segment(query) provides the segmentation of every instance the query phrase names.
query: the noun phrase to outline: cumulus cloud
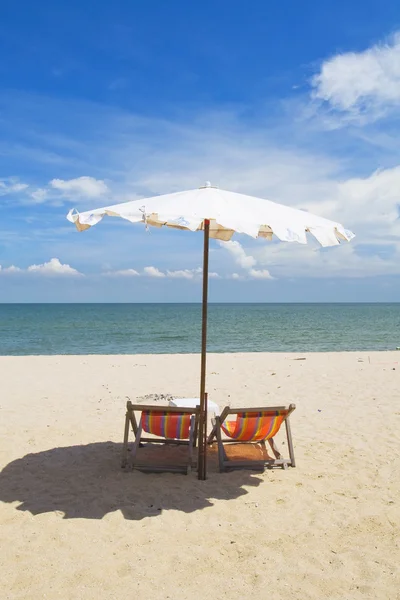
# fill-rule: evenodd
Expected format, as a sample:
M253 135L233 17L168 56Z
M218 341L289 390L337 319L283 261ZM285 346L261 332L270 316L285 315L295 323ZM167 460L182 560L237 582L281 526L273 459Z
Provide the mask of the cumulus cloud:
M265 269L261 270L255 269L253 268L248 271L250 277L256 279L272 279L272 277L268 270Z
M80 197L95 198L108 193L109 189L103 180L98 180L89 176L82 176L77 178L68 180L58 179L54 179L50 181L50 186L54 189L59 191L65 196L75 195Z
M49 262L37 265L35 264L28 267L27 270L28 273L33 273L43 275L49 275L72 276L80 276L81 273L67 264L62 264L58 258L52 258Z
M80 272L67 264L62 264L58 258L53 258L49 261L42 264L33 264L25 269L12 265L5 268L0 265L0 275L5 274L33 274L53 276L83 276Z
M162 278L166 276L165 273L164 273L157 268L153 266L148 266L144 268L144 271L145 275L150 276L148 277Z
M397 105L400 99L400 32L397 32L388 43L375 45L361 52L348 52L336 55L327 60L322 64L320 72L312 78L313 98L327 102L332 108L356 116L369 114L371 118L375 118L388 108Z

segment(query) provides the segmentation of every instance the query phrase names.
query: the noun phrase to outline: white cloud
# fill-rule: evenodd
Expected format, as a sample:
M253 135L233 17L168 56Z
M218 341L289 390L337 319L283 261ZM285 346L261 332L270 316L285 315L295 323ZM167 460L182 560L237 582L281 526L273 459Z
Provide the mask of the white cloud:
M189 270L187 269L185 270L180 270L172 271L168 270L166 274L168 276L166 277L174 278L189 279L193 279L195 274L193 270Z
M234 257L235 261L238 265L244 269L250 269L256 265L256 261L253 256L247 255L240 243L237 241L229 241L227 242L219 242L220 245L231 253Z
M126 269L114 271L108 271L104 273L102 274L106 276L119 277L135 277L140 275L139 272L134 269L130 268L132 269Z
M296 248L293 244L278 243L261 246L256 250L258 262L269 267L274 275L278 278L313 278L317 279L336 278L355 278L372 277L382 275L400 275L400 242L376 245L375 252L372 247L368 247L368 252L362 252L364 245L344 244L339 247L323 250L313 248L309 245ZM367 240L364 246L368 246Z
M58 258L52 258L50 261L39 265L34 264L24 269L13 265L5 268L0 265L0 275L5 274L22 274L26 273L52 276L56 275L65 276L83 276L80 272L67 264L62 264Z
M89 176L83 176L77 178L68 180L58 179L54 179L50 181L50 187L59 191L65 196L72 196L74 195L80 197L95 198L108 193L109 189L103 180L98 180Z
M202 274L203 270L200 266L199 268L191 269L179 270L173 271L169 270L166 272L166 276L172 278L191 279L198 278ZM220 278L219 274L215 272L209 272L209 278Z
M233 273L229 276L228 277L229 279L238 280L240 280L242 277L237 273Z
M21 272L21 270L20 268L13 265L12 265L9 267L3 268L0 264L0 275L3 274L12 274Z
M103 272L103 276L116 277L129 277L148 276L156 278L169 278L174 279L199 280L203 269L200 267L192 269L172 270L162 271L156 267L152 266L149 266L144 268L142 273L134 269L129 269L110 271L110 270ZM220 278L219 274L215 272L209 272L209 278L212 279Z
M0 181L0 196L4 196L10 194L17 193L23 191L29 187L28 184L21 183L15 180L11 179L4 179Z
M199 279L199 277L202 273L202 268L200 267L192 269L172 270L168 270L164 272L153 266L149 266L144 268L144 274L153 277L159 277L157 278L165 277L175 279L183 279L190 280ZM217 278L219 277L218 273L210 272L209 274L209 278Z
M361 52L348 52L336 55L324 62L319 73L313 77L312 82L314 98L327 102L333 108L353 116L373 119L382 114L386 108L398 105L400 98L400 34L398 31L393 37L389 43L375 45Z
M67 264L62 264L58 258L52 258L49 262L37 265L32 265L27 268L27 272L32 273L43 275L77 276L83 275L78 271Z
M259 270L254 268L258 261L251 255L247 254L241 244L237 241L229 241L227 242L219 242L220 246L232 254L236 263L245 270L249 277L255 279L272 279L272 277L268 270ZM237 279L241 277L235 273L230 278Z
M351 178L338 183L333 182L324 199L317 199L302 203L304 207L311 211L319 211L326 217L335 220L335 216L340 215L340 220L356 232L357 237L352 246L362 241L366 242L377 241L384 243L392 236L400 236L399 208L400 204L400 166L377 171L366 177Z
M260 270L252 268L248 272L250 277L256 279L272 279L272 277L268 270L264 269L265 270Z
M148 266L144 268L144 272L147 276L159 278L162 278L166 276L165 273L162 272L157 268L153 266Z
M42 203L46 200L48 195L48 191L44 188L39 188L30 193L31 198L38 204Z

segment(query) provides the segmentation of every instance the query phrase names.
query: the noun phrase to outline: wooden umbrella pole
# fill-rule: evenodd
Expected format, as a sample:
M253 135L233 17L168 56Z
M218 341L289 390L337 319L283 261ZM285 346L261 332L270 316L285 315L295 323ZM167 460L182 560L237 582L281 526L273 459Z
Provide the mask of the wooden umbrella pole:
M206 396L205 392L206 374L206 361L207 339L207 320L208 298L208 274L209 252L209 235L210 221L206 219L204 222L204 242L203 265L203 287L202 310L202 331L201 354L200 396L199 440L199 453L198 480L206 480L206 447L207 425L205 416L206 414Z

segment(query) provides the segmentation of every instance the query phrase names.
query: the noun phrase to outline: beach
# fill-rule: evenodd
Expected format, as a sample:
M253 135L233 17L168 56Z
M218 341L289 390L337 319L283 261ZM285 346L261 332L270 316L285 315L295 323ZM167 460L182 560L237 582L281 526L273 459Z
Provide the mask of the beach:
M238 598L311 599L400 599L400 407L399 402L400 352L260 353L209 354L207 369L207 392L217 406L267 406L297 404L291 422L297 468L218 473L216 460L209 460L208 481L198 481L196 475L124 473L120 466L126 399L143 402L147 394L171 394L176 397L196 397L199 385L199 355L28 356L0 357L1 396L0 401L0 565L1 597L9 599L95 599ZM277 438L278 445L288 454L282 431Z

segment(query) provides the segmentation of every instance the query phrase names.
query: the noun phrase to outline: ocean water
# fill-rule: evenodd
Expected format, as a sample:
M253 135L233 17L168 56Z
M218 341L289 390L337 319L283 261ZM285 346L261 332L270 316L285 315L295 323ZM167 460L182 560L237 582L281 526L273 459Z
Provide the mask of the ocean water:
M201 328L201 304L0 304L0 355L107 354L172 353L196 353L200 352ZM387 304L209 304L208 351L213 352L291 352L373 350L392 350L400 345L400 303Z

